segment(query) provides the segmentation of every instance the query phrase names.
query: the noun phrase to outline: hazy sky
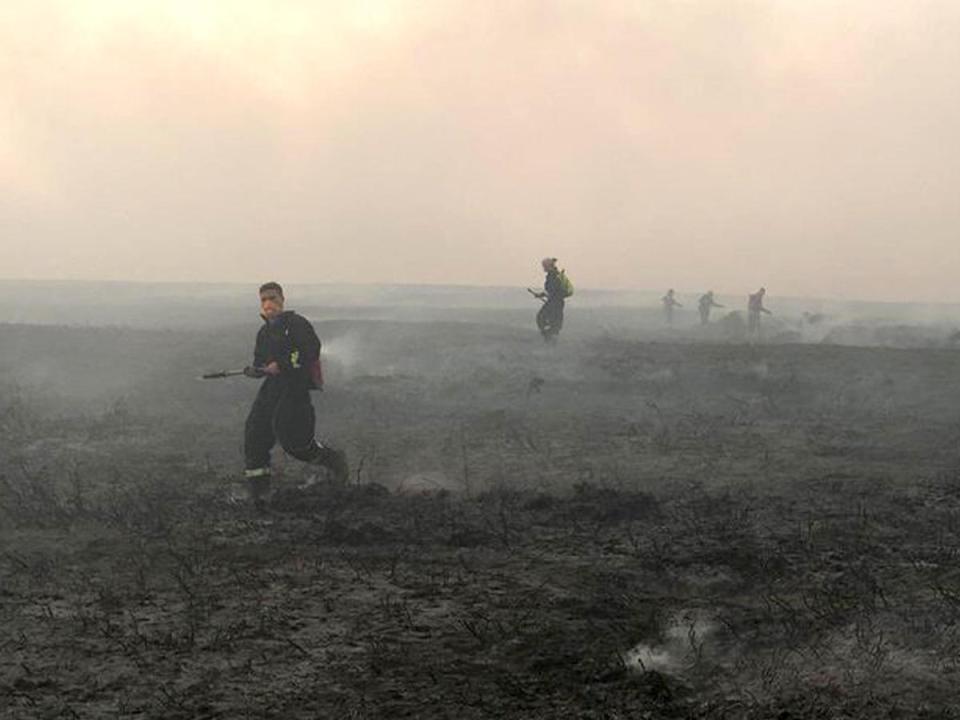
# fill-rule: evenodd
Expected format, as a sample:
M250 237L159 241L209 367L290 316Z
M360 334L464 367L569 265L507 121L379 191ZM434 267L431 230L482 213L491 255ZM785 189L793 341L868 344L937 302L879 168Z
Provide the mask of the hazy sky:
M177 280L408 282L523 285L537 281L539 257L556 254L580 286L740 291L766 283L772 294L960 301L960 0L409 0L221 0L3 0L0 4L0 277Z

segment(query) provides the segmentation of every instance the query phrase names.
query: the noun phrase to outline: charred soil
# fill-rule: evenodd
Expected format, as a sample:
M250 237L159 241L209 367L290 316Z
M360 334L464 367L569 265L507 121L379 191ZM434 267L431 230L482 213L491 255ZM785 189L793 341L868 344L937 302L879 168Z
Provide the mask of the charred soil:
M545 349L528 333L484 326L408 327L345 324L327 328L330 391L316 397L321 428L352 456L351 482L342 488L279 456L276 490L265 511L226 502L236 472L240 423L255 388L246 380L209 385L179 382L187 367L213 363L217 347L186 359L170 349L168 333L144 333L129 342L170 356L164 372L98 407L56 412L57 403L8 374L0 402L0 713L7 718L237 718L487 718L807 718L954 717L960 671L960 367L951 351L652 343L586 339Z

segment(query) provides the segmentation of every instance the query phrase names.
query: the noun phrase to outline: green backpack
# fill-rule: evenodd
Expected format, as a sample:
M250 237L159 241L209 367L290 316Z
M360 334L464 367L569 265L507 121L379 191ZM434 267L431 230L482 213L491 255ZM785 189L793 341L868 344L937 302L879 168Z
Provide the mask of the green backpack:
M574 286L570 278L566 275L565 270L561 270L559 274L560 282L564 293L564 297L571 297L574 293Z

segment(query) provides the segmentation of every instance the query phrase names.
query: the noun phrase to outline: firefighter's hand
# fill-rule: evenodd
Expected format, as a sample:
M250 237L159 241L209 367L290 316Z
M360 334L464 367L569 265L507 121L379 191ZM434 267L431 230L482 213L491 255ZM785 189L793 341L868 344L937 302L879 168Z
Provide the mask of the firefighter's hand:
M272 361L267 365L262 368L263 373L272 376L277 376L280 374L281 370L279 365L276 361Z
M264 374L262 369L252 366L247 366L242 370L245 377L257 379L256 378L262 378Z

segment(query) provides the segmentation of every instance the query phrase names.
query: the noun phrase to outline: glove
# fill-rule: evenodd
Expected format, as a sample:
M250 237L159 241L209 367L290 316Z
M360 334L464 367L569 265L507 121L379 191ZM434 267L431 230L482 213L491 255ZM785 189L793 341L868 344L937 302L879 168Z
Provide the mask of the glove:
M258 379L264 377L264 372L259 368L252 366L247 365L243 370L243 373L246 377Z

